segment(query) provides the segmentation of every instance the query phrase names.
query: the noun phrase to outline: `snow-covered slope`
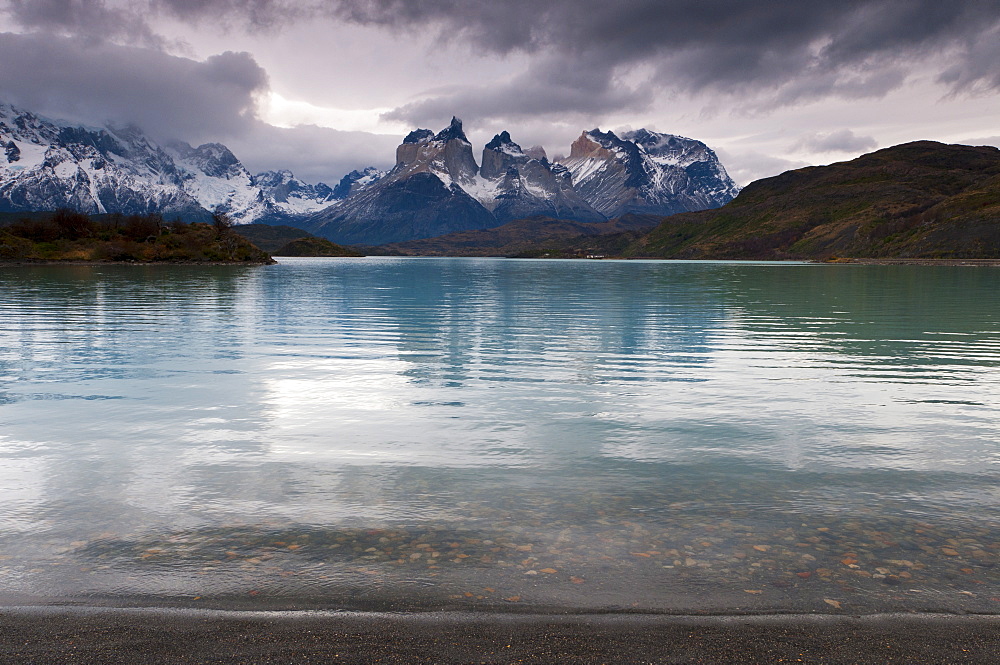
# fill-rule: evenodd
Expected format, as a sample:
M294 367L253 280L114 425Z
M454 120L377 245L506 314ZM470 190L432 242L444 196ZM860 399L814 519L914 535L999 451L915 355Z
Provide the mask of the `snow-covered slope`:
M49 210L61 207L68 207L88 213L120 212L135 213L158 212L205 216L205 209L181 185L182 179L171 157L133 128L112 127L97 129L59 124L0 103L0 141L6 150L0 161L0 211Z
M641 129L626 133L620 138L613 133L595 129L584 133L572 144L570 156L560 162L570 171L576 191L596 209L611 218L630 212L666 215L682 212L720 207L736 196L739 189L728 175L713 151L700 141Z
M337 185L333 188L331 196L332 200L343 200L367 187L384 177L387 173L374 167L368 167L362 170L354 170L344 176Z
M514 142L507 130L495 136L484 148L479 178L482 183L480 190L484 196L479 199L494 215L501 224L518 219L539 215L561 219L586 222L606 222L606 217L592 207L574 190L570 174L565 167L550 164L542 148L534 147L531 156Z
M196 148L180 141L162 148L134 127L111 126L100 128L82 127L52 120L0 103L0 211L38 211L67 207L88 213L144 214L153 212L180 216L190 221L209 218L212 211L225 212L237 223L296 221L329 205L334 198L332 189L324 184L310 185L295 179L290 172L269 172L252 176L226 146L213 142Z

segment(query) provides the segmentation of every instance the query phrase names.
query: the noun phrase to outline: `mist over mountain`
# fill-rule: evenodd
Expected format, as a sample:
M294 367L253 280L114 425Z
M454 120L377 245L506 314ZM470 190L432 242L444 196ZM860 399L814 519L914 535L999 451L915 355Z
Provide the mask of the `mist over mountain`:
M5 104L0 105L0 211L23 212L68 208L90 214L112 213L133 214L157 213L197 221L208 219L214 211L228 214L236 223L292 221L329 205L335 198L332 188L322 183L311 185L298 180L288 171L251 174L226 146L214 142L195 147L179 141L161 147L135 126L81 127L48 119Z

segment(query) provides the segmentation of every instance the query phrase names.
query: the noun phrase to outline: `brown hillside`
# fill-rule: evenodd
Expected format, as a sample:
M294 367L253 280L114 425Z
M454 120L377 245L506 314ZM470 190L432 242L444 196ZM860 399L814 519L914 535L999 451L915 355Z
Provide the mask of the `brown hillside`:
M975 147L920 141L884 149L846 162L791 171L750 184L732 202L719 209L675 215L664 219L660 225L626 249L624 255L672 258L757 259L827 259L833 256L879 258L1000 258L1000 150L992 147Z

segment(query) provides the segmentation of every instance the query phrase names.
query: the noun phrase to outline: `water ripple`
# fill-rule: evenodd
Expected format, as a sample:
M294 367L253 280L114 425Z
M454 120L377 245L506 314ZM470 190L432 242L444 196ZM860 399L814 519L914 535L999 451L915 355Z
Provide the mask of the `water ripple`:
M371 259L291 260L270 268L78 266L0 269L0 571L12 590L37 595L116 594L322 597L350 606L404 597L424 606L528 602L576 607L707 608L751 602L774 609L828 610L824 597L868 607L912 609L920 604L899 591L918 591L953 609L989 611L989 594L1000 595L1000 421L1000 310L992 306L1000 279L994 270L638 262Z

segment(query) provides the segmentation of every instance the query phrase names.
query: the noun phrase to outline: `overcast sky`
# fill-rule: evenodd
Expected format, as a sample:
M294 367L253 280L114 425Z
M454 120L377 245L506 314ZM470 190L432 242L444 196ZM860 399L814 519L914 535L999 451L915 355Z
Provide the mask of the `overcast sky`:
M918 139L1000 146L1000 0L379 0L0 0L0 99L50 116L99 125L108 121L136 123L157 138L225 142L252 171L287 167L307 181L334 181L352 168L392 165L395 147L411 128L443 129L454 114L462 118L477 155L492 135L505 129L523 146L542 144L551 156L563 154L583 129L646 128L700 139L716 150L739 185L798 166L840 161L874 149Z

